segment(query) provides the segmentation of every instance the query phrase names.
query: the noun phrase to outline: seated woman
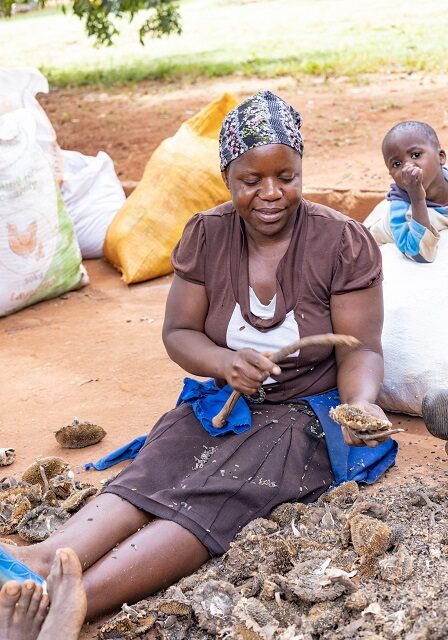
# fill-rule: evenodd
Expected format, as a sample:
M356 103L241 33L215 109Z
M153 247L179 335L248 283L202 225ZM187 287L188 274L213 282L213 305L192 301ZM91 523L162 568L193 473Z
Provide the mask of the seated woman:
M190 220L172 256L175 274L167 302L163 336L169 356L187 371L197 376L209 376L247 396L253 425L240 434L227 430L216 439L202 427L188 401L165 414L156 424L136 459L49 539L37 545L10 550L41 575L47 575L57 547L71 547L82 563L90 619L123 604L134 602L165 587L199 568L210 556L224 553L237 532L253 518L267 516L276 505L286 501L314 501L333 483L334 475L322 431L310 406L297 398L338 388L342 400L384 420L385 416L375 402L384 371L380 338L383 317L380 252L368 231L356 222L330 209L302 200L302 157L301 116L290 106L270 92L261 92L239 104L224 120L220 140L221 168L233 200ZM268 355L299 337L328 332L357 336L363 347L354 350L326 345L310 347L285 359L278 367ZM363 446L364 442L344 432L347 444Z

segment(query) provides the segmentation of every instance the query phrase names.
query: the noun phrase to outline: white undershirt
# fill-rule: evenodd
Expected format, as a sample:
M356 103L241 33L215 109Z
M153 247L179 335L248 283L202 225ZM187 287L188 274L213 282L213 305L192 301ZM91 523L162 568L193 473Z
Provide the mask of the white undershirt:
M227 329L226 340L228 347L235 350L246 348L251 348L262 352L267 351L274 352L300 338L299 328L294 315L294 309L288 312L283 323L279 326L266 332L262 332L248 324L243 318L240 305L236 303ZM262 319L270 319L274 317L276 304L276 294L267 306L260 302L253 289L249 287L250 310L252 314ZM270 377L262 384L271 384L275 380ZM297 351L289 357L296 357L300 351Z

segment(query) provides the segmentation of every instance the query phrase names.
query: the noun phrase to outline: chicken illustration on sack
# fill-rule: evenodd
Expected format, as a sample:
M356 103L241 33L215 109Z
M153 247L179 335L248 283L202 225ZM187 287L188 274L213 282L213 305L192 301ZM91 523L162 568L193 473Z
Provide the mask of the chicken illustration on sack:
M74 233L72 221L65 210L52 168L36 140L36 125L33 118L26 109L17 109L0 116L0 316L7 314L44 299L55 297L66 291L84 286L89 281L86 272L81 263L81 254Z
M47 115L36 98L37 94L49 92L48 81L38 69L30 67L0 67L0 117L9 112L24 109L32 116L36 126L35 138L51 168L61 193L65 209L72 220L78 244L85 259L101 257L103 244L108 226L125 201L124 191L116 174L112 159L104 151L99 151L96 157L87 156L77 151L65 150L59 147L55 131ZM25 229L17 229L19 234L25 233Z

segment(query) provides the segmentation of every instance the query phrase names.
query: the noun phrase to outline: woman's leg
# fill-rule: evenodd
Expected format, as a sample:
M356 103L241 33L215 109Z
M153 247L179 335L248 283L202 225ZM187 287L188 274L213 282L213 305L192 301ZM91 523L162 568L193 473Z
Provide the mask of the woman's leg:
M118 608L125 602L129 604L136 602L172 584L181 578L195 571L209 559L208 551L193 534L176 523L165 520L156 519L147 526L125 540L117 548L108 553L86 571L84 575L84 583L88 601L87 619L91 620L107 612Z
M150 522L152 517L114 494L106 493L98 496L76 513L59 529L45 541L33 545L21 547L15 547L11 545L4 545L5 549L40 575L47 577L50 571L57 548L68 547L74 550L79 559L84 570L88 568L114 547Z
M69 546L78 556L85 572L84 583L87 594L89 619L120 606L124 602L135 602L171 584L200 567L209 557L208 551L194 535L176 523L159 519L151 521L150 516L114 494L101 494L73 516L68 522L44 542L24 547L5 546L9 552L44 577L48 577L57 549Z

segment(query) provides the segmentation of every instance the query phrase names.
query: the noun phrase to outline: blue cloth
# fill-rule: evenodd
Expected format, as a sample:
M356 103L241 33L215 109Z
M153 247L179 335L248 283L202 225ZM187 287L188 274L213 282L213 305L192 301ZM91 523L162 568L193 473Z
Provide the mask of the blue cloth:
M236 403L224 427L219 429L213 428L212 419L222 408L232 392L232 388L228 385L222 388L217 387L213 379L203 382L185 377L183 389L178 399L176 406L186 403L191 404L196 417L209 434L213 436L219 436L231 432L236 434L241 433L251 428L252 424L251 412L244 398L240 397ZM142 435L96 461L87 463L83 466L86 470L93 469L101 471L126 460L135 458L147 439L147 435Z
M240 396L230 414L225 425L221 428L215 428L212 423L212 419L223 407L225 403L234 390L228 385L221 388L217 387L213 379L203 382L185 377L183 389L178 399L176 406L186 403L191 404L193 410L197 418L207 432L213 436L221 436L231 432L238 434L248 430L252 427L252 416L248 405L242 396Z
M397 443L390 439L374 448L367 447L351 447L345 444L340 427L329 416L330 408L341 403L337 389L325 393L311 396L306 396L299 399L307 402L317 415L325 434L326 443L334 477L333 487L349 480L370 484L374 482L389 468L394 465L398 447ZM211 420L221 409L232 391L231 387L218 388L213 380L201 382L185 377L184 386L176 406L186 403L190 404L198 420L210 435L219 436L231 432L237 434L249 430L252 425L252 417L249 407L243 397L240 397L230 415L226 426L221 429L214 428ZM104 470L124 460L135 458L146 441L147 435L137 438L94 463L86 463L85 469Z
M96 461L97 462L89 462L84 465L84 470L94 469L98 471L104 470L126 460L135 458L143 446L147 438L147 435L143 435L138 437Z
M389 439L374 448L368 447L355 447L349 446L344 442L340 426L329 416L329 409L340 404L340 398L337 390L332 390L326 393L300 398L309 404L316 414L324 431L327 448L334 477L333 487L349 480L370 484L374 482L388 469L394 465L398 449L398 445L396 441Z

